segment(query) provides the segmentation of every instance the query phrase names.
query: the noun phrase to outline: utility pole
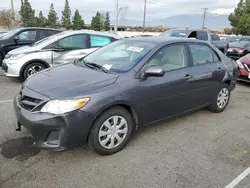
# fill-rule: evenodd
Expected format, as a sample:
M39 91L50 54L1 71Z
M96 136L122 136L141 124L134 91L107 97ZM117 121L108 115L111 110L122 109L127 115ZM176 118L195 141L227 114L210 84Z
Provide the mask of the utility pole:
M115 22L114 32L117 32L118 28L118 24L119 14L119 5L118 0L116 0L116 11L115 12L116 16L114 17L116 17Z
M144 0L144 11L143 24L143 34L145 32L145 28L146 18L146 10L147 0Z
M14 17L14 4L13 0L10 0L11 8L11 10Z
M205 24L206 14L208 8L204 8L204 12L202 26L202 30L206 29L205 28Z
M12 15L12 28L14 28L15 16L14 4L13 0L10 0L11 7Z

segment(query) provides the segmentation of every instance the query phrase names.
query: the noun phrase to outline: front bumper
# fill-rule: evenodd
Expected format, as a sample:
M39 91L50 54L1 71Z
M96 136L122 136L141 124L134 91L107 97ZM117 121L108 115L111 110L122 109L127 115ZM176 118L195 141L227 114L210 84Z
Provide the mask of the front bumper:
M14 109L17 120L19 123L30 131L34 140L34 145L39 148L54 151L62 151L75 148L75 147L83 145L87 143L87 138L92 124L94 120L94 115L80 110L75 111L62 115L54 115L46 113L36 112L32 112L28 111L21 107L18 101L17 95L14 100Z
M20 75L20 71L22 67L22 66L26 63L21 61L15 62L18 60L4 59L3 61L2 68L4 71L6 76L9 77L18 77L22 76Z

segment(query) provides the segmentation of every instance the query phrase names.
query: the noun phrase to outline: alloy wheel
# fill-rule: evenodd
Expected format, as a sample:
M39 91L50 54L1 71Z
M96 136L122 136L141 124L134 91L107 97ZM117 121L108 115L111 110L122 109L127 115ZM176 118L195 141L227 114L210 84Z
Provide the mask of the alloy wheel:
M28 74L27 75L28 77L38 72L39 72L44 69L42 66L35 65L35 66L30 67L28 70Z

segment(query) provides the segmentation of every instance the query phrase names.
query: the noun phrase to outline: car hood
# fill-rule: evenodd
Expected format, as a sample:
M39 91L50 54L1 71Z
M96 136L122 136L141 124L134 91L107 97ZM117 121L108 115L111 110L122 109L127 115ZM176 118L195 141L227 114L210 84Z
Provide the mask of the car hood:
M82 96L85 96L91 93L95 90L112 84L118 79L118 75L113 74L109 74L95 70L87 68L88 67L83 67L75 63L70 63L68 64L60 65L43 71L27 79L23 87L27 87L32 90L53 99L70 98Z
M28 53L36 51L36 47L28 46L24 46L13 50L8 53L8 54L13 55L17 54Z
M248 54L246 55L241 58L240 59L241 62L246 64L250 64L250 54Z

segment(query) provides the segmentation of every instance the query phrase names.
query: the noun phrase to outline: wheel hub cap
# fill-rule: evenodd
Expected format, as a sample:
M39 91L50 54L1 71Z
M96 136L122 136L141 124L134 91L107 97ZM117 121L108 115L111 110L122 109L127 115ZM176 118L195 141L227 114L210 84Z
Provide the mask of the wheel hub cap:
M228 101L229 97L229 92L227 88L223 88L219 93L217 99L217 106L221 109L225 107Z
M125 139L128 131L128 127L127 122L124 117L118 116L112 116L103 123L99 131L98 135L98 139L101 146L107 149L112 149L116 147L122 143Z

